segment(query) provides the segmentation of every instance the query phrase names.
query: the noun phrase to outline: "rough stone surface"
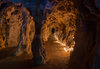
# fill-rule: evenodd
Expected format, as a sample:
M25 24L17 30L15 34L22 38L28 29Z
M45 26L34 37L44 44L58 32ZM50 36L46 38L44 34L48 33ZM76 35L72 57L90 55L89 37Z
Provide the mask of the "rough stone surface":
M76 30L76 20L78 19L77 16L78 12L77 11L74 7L74 6L73 2L66 1L62 0L63 1L57 1L57 4L55 4L50 8L54 8L53 9L50 14L48 14L46 19L45 22L42 23L44 23L41 31L41 38L43 41L43 43L46 43L47 42L50 37L51 39L51 36L55 36L53 37L57 39L56 40L60 43L64 45L68 48L73 48L75 44L74 37ZM56 2L55 0L54 2Z
M26 8L25 8L20 4L16 4L9 2L4 2L6 3L2 3L0 7L0 15L1 13L0 18L0 43L1 41L0 45L2 48L7 47L18 47L18 50L22 50L28 52L31 50L31 44L34 37L35 29L35 25L33 19L33 18L30 14Z
M14 3L15 1L23 3L29 10L33 11L35 11L30 13L34 14L36 25L36 31L35 38L32 44L33 50L34 48L33 54L35 57L35 61L37 61L40 65L41 63L41 61L45 61L46 57L45 52L45 43L47 43L47 42L53 35L55 39L62 44L67 45L67 47L73 48L74 47L74 50L69 57L70 57L68 65L66 63L67 69L92 69L92 68L96 69L100 69L100 48L99 49L100 43L100 22L100 11L99 0L49 0L54 2L51 3L52 6L51 7L44 9L43 8L45 6L41 5L42 0L34 0L34 7L32 0L29 2L25 0L12 0ZM4 35L0 35L1 39L0 37L1 46L4 47L8 40L3 40L9 38L5 35L6 31L3 32L1 31L6 29L6 25L12 26L8 24L3 23L3 28L2 30L2 25L0 23L0 32ZM21 35L23 33L19 34L21 39L19 40L23 42L17 43L19 44L18 49L19 47L18 51L19 51L24 48L27 43L25 40L24 43L23 40L27 38L25 38L25 34L24 33L22 37ZM46 19L47 20L43 21L43 24L41 23L43 18L43 10L51 13L49 15L48 13ZM10 37L9 41L13 40L12 39L12 34L11 32L9 36ZM0 21L6 21L6 19L4 19L6 15L4 15L4 16ZM49 50L52 49L52 47L56 45L51 46L52 44L50 43L51 48L49 46L48 48ZM56 56L50 53L52 52L49 52L49 55L52 59L52 56L50 55ZM11 43L6 44L11 46ZM8 31L12 30L12 27L8 29L11 29ZM41 10L40 6L42 6L42 11ZM6 36L8 38L3 38ZM75 43L74 45L76 46L73 46L73 43ZM21 31L25 30L25 28L22 30ZM16 43L16 40L13 41ZM50 9L50 10L46 10L46 9ZM52 61L55 62L56 65L56 61ZM13 37L18 38L14 36L13 36ZM74 36L75 38L75 39L73 38ZM57 53L56 57L58 55ZM1 1L0 4L1 6ZM4 9L5 10L6 6ZM44 14L46 13L45 11ZM96 54L97 52L97 55L94 54ZM3 0L5 1L7 0ZM23 17L22 15L21 17ZM19 20L21 20L20 18ZM9 23L8 21L7 23ZM42 30L41 28L42 26ZM28 49L27 47L26 49ZM41 69L41 67L39 68ZM30 5L32 6L29 6ZM22 9L21 10L22 12ZM23 39L22 38L23 36ZM97 51L98 49L98 52ZM48 54L47 55L48 57Z
M100 27L99 23L100 17L99 18L100 11L98 9L100 8L96 7L95 2L95 0L90 0L92 1L88 0L81 0L75 1L73 0L77 7L79 12L81 21L79 21L79 23L77 25L77 29L75 37L76 44L73 52L71 55L71 56L68 69L93 69L93 65L94 67L94 69L98 69L100 68L96 67L94 62L96 61L94 60L96 56L97 50L97 49L99 46L99 42L100 40L97 39L100 39L97 35L99 35L99 32L96 31L100 30L98 27ZM100 60L95 60L98 61ZM98 65L97 63L96 65Z

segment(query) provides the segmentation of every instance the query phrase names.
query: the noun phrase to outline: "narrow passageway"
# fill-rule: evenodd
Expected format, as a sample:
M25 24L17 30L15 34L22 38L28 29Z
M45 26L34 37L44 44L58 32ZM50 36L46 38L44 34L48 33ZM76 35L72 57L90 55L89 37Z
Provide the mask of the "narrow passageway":
M0 49L1 53L0 51L0 56L2 56L0 59L0 65L1 69L66 69L67 67L67 63L69 58L69 54L65 51L64 50L65 47L63 46L60 45L62 44L57 43L55 38L52 36L51 36L46 44L45 49L46 47L47 63L45 65L39 66L37 67L36 65L36 67L32 66L32 62L31 59L32 61L32 56L28 55L23 55L15 57L17 56L13 56L13 52L15 52L16 48L9 48L1 50ZM5 54L9 54L7 56L3 55Z
M51 36L46 44L46 50L47 54L46 52L47 56L47 63L52 64L56 66L57 64L57 66L66 67L66 65L69 59L69 53L64 50L65 46L60 45L62 44L57 43L55 38L53 37L55 36Z

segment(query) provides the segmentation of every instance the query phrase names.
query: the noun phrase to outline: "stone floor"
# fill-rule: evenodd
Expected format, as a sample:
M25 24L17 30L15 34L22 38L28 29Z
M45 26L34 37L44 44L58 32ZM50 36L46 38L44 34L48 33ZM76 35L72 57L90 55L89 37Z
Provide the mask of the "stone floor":
M64 47L57 43L55 43L55 41L51 39L47 42L46 46L47 58L47 63L46 64L41 66L35 67L32 66L32 62L31 59L32 61L32 56L30 55L26 55L16 56L18 57L14 56L13 55L13 54L16 50L16 48L9 48L1 50L0 51L0 69L66 69L67 67L67 65L69 57L68 53L64 51Z

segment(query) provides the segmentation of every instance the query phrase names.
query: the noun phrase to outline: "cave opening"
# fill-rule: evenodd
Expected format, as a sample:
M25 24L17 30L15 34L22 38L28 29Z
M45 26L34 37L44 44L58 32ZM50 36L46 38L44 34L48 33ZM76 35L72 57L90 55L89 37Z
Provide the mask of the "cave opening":
M2 69L6 69L4 67L6 67L5 64L9 62L8 67L8 69L10 65L13 69L13 65L15 69L18 67L19 64L19 69L21 67L28 69L28 64L33 64L34 67L34 62L37 66L39 65L46 64L38 68L40 69L44 68L43 69L47 68L54 69L92 69L94 62L94 69L98 66L98 64L97 60L99 61L98 57L100 57L100 56L99 52L96 58L95 55L97 53L97 49L100 44L100 37L99 39L100 33L100 19L99 14L98 16L99 11L97 8L98 4L97 6L92 5L94 1L94 0L89 3L89 0L88 1L84 0L83 1L77 0L79 1L69 0L51 0L48 2L50 0L45 0L43 1L47 1L47 4L45 9L44 10L45 5L42 4L40 0L34 0L36 3L33 3L33 0L30 0L26 1L21 0L22 4L17 4L10 2L5 3L1 3L1 0L0 1L0 67L3 67ZM78 7L75 7L77 3ZM13 48L7 48L9 47L15 47ZM31 59L31 62L27 61ZM45 14L48 12L47 16ZM27 64L25 66L23 63ZM20 66L21 64L22 63L22 66ZM23 62L21 61L26 61L24 62ZM14 49L16 48L17 50ZM14 56L19 56L17 57ZM95 61L94 59L95 56ZM10 60L8 61L5 60Z
M53 29L51 30L53 35L55 32L55 28L51 28Z
M56 13L58 12L54 12L52 13L50 13L52 14L48 16L45 24L43 25L41 33L42 41L44 43L43 47L44 45L46 52L47 62L51 63L55 63L55 61L59 61L58 62L59 65L63 60L65 64L67 61L68 63L68 61L70 58L70 54L74 51L75 41L76 26L76 24L74 23L69 23L72 21L66 22L67 21L63 22L60 22L64 19L61 20L54 15L54 13ZM69 15L65 14L67 15L65 16L71 16ZM59 14L58 16L60 16ZM55 19L56 17L56 21Z

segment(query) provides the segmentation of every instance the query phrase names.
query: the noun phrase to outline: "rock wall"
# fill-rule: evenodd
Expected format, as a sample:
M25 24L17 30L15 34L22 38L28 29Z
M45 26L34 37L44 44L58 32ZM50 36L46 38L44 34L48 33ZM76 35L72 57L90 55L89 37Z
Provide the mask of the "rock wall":
M36 31L35 38L32 44L33 49L34 49L33 53L35 56L35 60L40 60L36 62L46 61L45 60L45 56L46 58L44 47L45 44L51 36L55 36L53 37L57 39L56 40L70 48L74 48L74 50L71 55L70 58L69 62L68 69L92 69L93 65L93 63L95 68L94 57L96 57L97 49L99 47L100 41L99 35L100 25L99 23L100 19L100 11L99 0L66 0L50 0L54 2L52 2L51 10L45 10L51 14L47 14L46 20L45 20L42 25L43 16L43 12L40 11L41 7L40 9L41 4L42 0L37 0L34 4L35 7L33 7L33 3L25 1L17 1L23 3L27 8L32 10L31 12L33 14L34 14L36 24L34 27L34 22L28 11L20 4L19 5L10 3L1 3L1 0L0 1L0 42L0 47L5 48L5 46L9 47L10 46L18 46L18 53L21 50L29 51L26 49L30 49L31 42L33 38L35 30L34 28L36 25ZM43 9L44 6L42 6L42 11L46 9ZM27 5L29 5L30 3L31 7ZM30 34L29 32L30 30L31 32ZM33 13L32 11L33 11L35 12ZM3 0L5 1L7 0ZM13 1L15 0L11 0ZM37 8L38 6L39 8ZM36 9L34 10L32 9ZM42 30L41 28L42 26ZM26 33L27 31L27 35ZM31 37L30 35L31 34ZM29 48L26 48L27 47Z
M98 3L94 0L90 0L92 1L86 0L80 0L74 1L76 0L60 1L56 0L57 2L56 1L56 6L51 7L54 9L50 12L52 13L48 15L46 21L42 22L44 23L42 29L42 34L41 34L44 45L47 40L48 42L48 37L49 39L51 35L56 35L57 39L58 40L62 43L64 43L68 46L71 46L69 45L68 45L67 40L71 41L67 38L65 38L63 37L65 36L66 36L68 37L68 33L72 31L73 29L74 31L75 36L73 35L72 37L75 37L75 40L72 38L72 40L74 40L76 44L75 43L74 50L71 54L69 62L68 69L92 69L94 65L94 69L97 68L98 64L95 64L100 60L96 59L100 57L96 57L97 51L100 44L98 43L100 43L99 36L96 35L100 35L99 34L98 30L100 30L99 27L100 27L99 23L100 17L100 10L96 3ZM72 26L70 26L70 25L72 21ZM60 36L60 37L58 36L59 34ZM63 38L65 39L63 41ZM71 18L70 16L71 13ZM71 28L70 30L68 29ZM95 61L96 63L94 63Z
M4 2L6 3L2 3L0 7L0 15L1 13L0 18L0 38L1 36L0 43L1 41L0 45L2 48L7 47L18 47L18 51L20 49L24 51L24 50L27 51L31 50L31 45L35 32L35 25L33 19L33 18L30 14L28 10L21 5L23 4L16 4L9 2ZM27 50L28 49L30 50Z
M97 32L98 25L100 28L99 23L100 16L99 18L98 16L100 12L98 7L96 6L95 1L96 0L90 0L92 1L88 0L81 0L75 1L73 0L73 1L78 9L80 16L79 16L81 20L82 21L78 21L80 22L76 25L77 29L76 33L75 38L76 45L75 45L73 53L72 53L70 58L69 65L68 69L93 69L94 64L95 60L94 60L97 54L97 48L99 47L98 42L100 40L96 39L100 37L96 36L100 34ZM96 66L94 69L98 69Z
M73 2L67 1L62 0L62 1L54 1L54 4L56 2L56 4L52 5L51 9L52 7L53 9L50 14L48 14L46 19L43 25L41 32L41 36L44 43L49 40L47 39L52 37L50 36L54 36L54 38L58 41L62 43L66 46L70 48L73 47L74 47L75 44L74 37L76 30L76 21L78 18L77 17L78 13L77 9L74 8L73 6L74 6Z

